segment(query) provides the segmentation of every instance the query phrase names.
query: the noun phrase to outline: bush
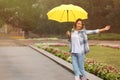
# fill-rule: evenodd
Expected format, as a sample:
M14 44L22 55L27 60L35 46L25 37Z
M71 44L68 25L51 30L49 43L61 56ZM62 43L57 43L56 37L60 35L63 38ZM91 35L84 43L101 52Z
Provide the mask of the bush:
M95 62L94 60L86 59L85 64L85 69L89 72L95 74L95 75L100 77L105 80L119 80L120 78L120 71L115 68L112 66L100 63Z
M67 59L67 62L72 63L72 57L70 55Z

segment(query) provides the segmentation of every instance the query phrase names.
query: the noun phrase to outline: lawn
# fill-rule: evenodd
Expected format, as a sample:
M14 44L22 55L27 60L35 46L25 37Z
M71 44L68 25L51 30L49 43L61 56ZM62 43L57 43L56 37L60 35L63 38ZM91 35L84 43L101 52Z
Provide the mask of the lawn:
M120 40L120 34L114 33L102 33L100 34L88 35L88 39L91 40Z
M96 60L98 62L104 63L115 66L116 68L120 69L120 49L115 49L101 46L90 46L90 51L86 56L87 58L91 58ZM67 47L57 47L62 50L69 51L69 48Z

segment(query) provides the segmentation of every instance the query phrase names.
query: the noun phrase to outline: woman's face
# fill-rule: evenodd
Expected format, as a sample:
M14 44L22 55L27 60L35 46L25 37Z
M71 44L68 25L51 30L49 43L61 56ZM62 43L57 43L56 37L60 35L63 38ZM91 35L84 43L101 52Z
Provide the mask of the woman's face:
M82 21L78 21L76 24L76 30L81 30L83 28Z

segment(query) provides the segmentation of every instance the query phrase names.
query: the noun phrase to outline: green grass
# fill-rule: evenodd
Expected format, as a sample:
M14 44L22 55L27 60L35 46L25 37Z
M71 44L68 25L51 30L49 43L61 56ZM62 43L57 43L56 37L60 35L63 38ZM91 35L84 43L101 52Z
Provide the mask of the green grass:
M120 49L115 49L101 46L90 46L90 52L85 56L88 58L94 59L98 62L104 63L110 65L112 65L119 69L120 69ZM57 47L62 50L69 51L69 48L67 47Z
M90 49L91 49L89 54L86 55L86 57L95 59L98 63L99 62L105 63L110 65L114 65L115 67L119 69L120 67L120 49L115 49L106 47L98 46L91 46Z
M120 40L120 34L112 33L102 33L100 34L88 35L88 39L89 39L92 40L90 39L95 40Z

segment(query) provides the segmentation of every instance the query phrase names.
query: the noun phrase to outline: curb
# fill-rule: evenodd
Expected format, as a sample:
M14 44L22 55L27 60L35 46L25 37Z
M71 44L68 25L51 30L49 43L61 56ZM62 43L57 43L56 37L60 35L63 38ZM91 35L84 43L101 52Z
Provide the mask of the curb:
M52 54L42 49L35 47L37 46L29 45L29 47L37 51L38 52L39 52L49 58L62 66L67 69L71 72L73 73L73 69L72 64L67 62L68 61L65 61L62 59L56 56L55 56ZM86 72L86 77L90 80L104 80L88 72Z

